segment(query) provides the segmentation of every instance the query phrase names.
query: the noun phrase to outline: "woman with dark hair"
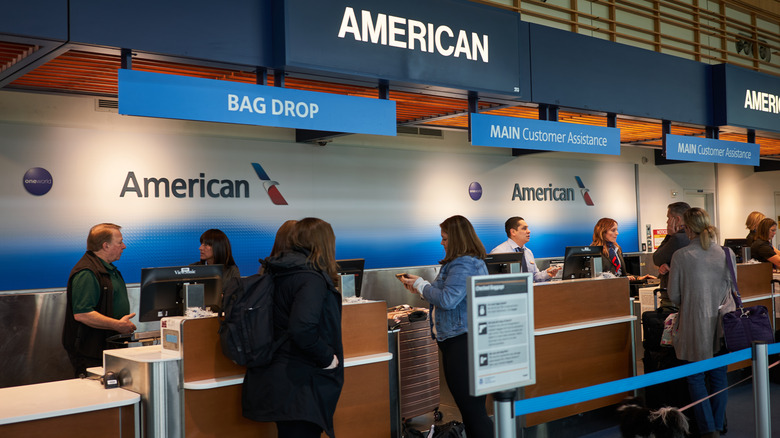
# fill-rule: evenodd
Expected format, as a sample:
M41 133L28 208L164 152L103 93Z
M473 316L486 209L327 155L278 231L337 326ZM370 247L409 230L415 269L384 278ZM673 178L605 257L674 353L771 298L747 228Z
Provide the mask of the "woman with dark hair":
M240 273L232 255L231 245L229 240L225 233L218 229L209 229L202 234L200 238L200 261L192 264L195 265L210 265L219 264L223 265L222 284L226 285L230 279L240 279Z
M673 344L677 358L686 361L701 361L725 352L719 320L719 306L724 305L724 311L735 310L734 300L730 299L732 287L730 269L725 258L730 256L733 267L736 263L734 254L730 251L726 252L716 242L716 228L710 224L707 212L700 208L692 208L684 214L685 229L690 239L689 245L675 252L672 258L668 288L669 299L680 308L675 325L676 332L673 336ZM687 378L691 400L702 400L692 408L701 437L719 437L719 431L723 431L727 399L727 391L715 394L727 387L727 367L723 366L706 372L692 375Z
M283 438L318 438L324 432L334 438L333 417L343 384L344 375L341 330L341 296L333 284L337 274L335 258L335 237L330 224L318 218L305 218L294 224L290 237L290 249L265 260L266 271L275 277L274 312L274 334L277 339L287 336L268 366L247 369L242 392L243 416L256 421L276 422L278 437Z
M415 275L408 275L400 278L409 291L420 294L430 304L431 326L433 337L437 340L446 381L460 412L468 438L493 438L493 424L487 413L485 405L486 396L472 397L469 393L467 324L467 278L472 276L489 274L483 260L486 255L484 247L470 222L464 216L452 216L440 224L442 243L446 255L439 263L443 264L437 278L431 283Z
M652 275L637 276L626 272L626 267L621 248L617 242L618 230L618 224L613 218L601 218L594 227L592 246L602 246L602 269L606 272L610 272L619 277L623 276L628 277L630 281L639 280L644 280L648 278L655 279Z
M291 233L295 225L298 221L296 220L286 220L279 228L276 233L274 243L269 257L277 256L283 252L289 250ZM261 266L257 272L261 275L265 270L265 263L264 259L260 259Z
M771 241L775 237L777 229L777 224L772 218L765 218L759 222L756 228L755 239L751 246L751 257L761 262L767 262L772 263L774 268L780 268L780 256L778 252L772 245Z

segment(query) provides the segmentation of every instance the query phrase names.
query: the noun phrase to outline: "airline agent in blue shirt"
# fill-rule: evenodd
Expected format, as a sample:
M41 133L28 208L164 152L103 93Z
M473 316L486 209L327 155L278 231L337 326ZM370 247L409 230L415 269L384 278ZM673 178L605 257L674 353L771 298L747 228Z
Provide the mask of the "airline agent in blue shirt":
M490 251L491 254L499 253L524 252L522 272L529 272L533 274L534 282L544 282L548 281L557 274L560 268L550 267L543 271L539 271L535 263L535 259L531 250L525 246L530 239L530 231L526 222L523 218L515 216L508 219L505 223L505 228L508 240L497 246Z

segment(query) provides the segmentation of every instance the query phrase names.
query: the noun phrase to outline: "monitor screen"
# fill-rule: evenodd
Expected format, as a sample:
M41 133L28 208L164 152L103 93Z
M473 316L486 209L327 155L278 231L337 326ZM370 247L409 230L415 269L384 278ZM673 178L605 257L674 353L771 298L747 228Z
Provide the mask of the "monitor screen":
M520 252L511 252L509 253L502 253L488 254L484 260L486 264L489 274L496 274L511 273L511 264L519 264L518 273L521 269L524 257L524 253Z
M343 260L336 260L337 266L337 273L340 275L355 275L355 297L361 297L361 290L365 260L366 259L345 259Z
M747 243L747 239L743 238L730 238L725 240L723 246L732 249L735 255L737 263L743 263L747 261L741 259L743 254L742 248L748 247Z
M563 280L582 278L591 278L600 273L592 271L592 260L596 257L601 257L602 246L577 246L575 247L566 247L564 259L564 265L562 277Z
M185 311L184 290L184 284L202 284L204 288L204 304L213 309L218 309L221 304L222 287L221 280L223 265L193 265L185 266L142 268L138 317L140 322L156 321L168 316L183 316Z

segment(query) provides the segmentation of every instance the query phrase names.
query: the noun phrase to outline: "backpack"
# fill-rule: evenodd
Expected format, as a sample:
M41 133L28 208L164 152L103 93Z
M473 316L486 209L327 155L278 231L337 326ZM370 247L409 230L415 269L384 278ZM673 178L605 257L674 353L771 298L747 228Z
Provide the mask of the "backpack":
M287 332L280 339L274 339L273 310L275 285L274 280L274 275L266 273L252 275L244 278L232 279L223 288L223 302L220 317L219 337L223 354L238 365L249 367L258 367L268 365L271 361L275 352L284 342L288 336Z

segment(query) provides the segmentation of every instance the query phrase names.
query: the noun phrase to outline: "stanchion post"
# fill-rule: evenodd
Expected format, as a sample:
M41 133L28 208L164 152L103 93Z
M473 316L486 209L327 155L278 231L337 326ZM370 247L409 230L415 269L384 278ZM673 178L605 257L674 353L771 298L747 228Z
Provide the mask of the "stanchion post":
M770 438L771 434L770 400L769 393L768 356L768 345L764 343L753 342L752 350L753 386L756 428L756 438Z
M494 402L494 438L516 438L516 427L514 417L514 402L516 389L504 391L493 394Z

